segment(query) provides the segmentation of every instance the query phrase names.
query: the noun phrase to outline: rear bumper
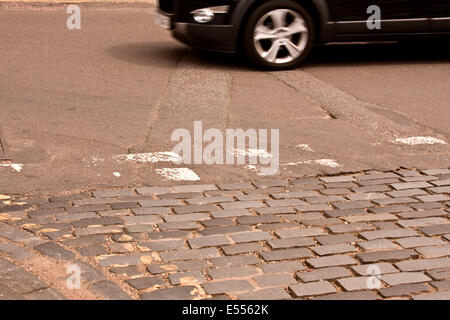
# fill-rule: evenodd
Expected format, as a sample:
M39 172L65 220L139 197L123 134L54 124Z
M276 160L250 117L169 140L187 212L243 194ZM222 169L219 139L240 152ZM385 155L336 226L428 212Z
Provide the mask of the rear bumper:
M203 25L190 23L174 22L172 32L174 37L178 40L190 46L201 49L215 51L232 53L236 51L236 27L229 25Z

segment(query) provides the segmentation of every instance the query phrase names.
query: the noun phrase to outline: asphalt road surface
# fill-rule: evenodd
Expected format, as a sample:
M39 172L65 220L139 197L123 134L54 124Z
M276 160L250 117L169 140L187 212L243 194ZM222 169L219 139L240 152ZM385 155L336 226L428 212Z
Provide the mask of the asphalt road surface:
M82 30L67 30L66 25L67 14L64 6L29 6L1 5L0 11L0 128L6 152L1 151L0 180L0 193L17 194L53 193L103 187L149 185L156 186L174 184L160 169L185 167L191 170L205 183L260 179L258 168L241 165L179 165L136 155L171 151L174 145L170 138L174 129L183 128L193 132L194 121L202 120L204 130L211 128L222 130L229 128L280 129L280 174L274 177L296 177L368 170L393 170L400 167L415 168L447 168L450 163L450 50L441 43L404 43L329 45L315 48L303 68L291 71L267 72L252 69L238 56L196 52L173 40L168 32L153 24L152 6L82 6ZM415 137L428 137L426 143Z

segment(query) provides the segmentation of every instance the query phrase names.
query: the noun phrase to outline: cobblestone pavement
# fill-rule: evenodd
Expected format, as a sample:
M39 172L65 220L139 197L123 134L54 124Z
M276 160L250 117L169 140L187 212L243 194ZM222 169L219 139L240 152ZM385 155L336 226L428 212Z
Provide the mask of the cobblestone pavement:
M450 299L450 169L417 170L402 170L386 172L373 172L284 180L268 180L211 185L178 185L170 187L140 187L133 189L99 190L61 196L27 198L22 196L0 195L0 297L4 299L243 299L389 299L394 298L417 299ZM70 290L67 286L67 268L76 265L81 270L81 290Z

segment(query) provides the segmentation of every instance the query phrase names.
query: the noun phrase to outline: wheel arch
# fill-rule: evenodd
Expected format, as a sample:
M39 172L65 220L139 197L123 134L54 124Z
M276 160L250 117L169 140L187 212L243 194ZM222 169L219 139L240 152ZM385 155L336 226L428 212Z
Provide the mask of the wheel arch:
M315 42L320 42L324 37L327 24L329 20L329 10L325 0L291 0L300 4L311 14L316 31ZM235 9L236 14L232 18L232 24L237 26L236 31L237 49L241 45L243 30L245 26L245 22L254 9L263 3L265 3L274 0L245 0L243 1L239 1Z

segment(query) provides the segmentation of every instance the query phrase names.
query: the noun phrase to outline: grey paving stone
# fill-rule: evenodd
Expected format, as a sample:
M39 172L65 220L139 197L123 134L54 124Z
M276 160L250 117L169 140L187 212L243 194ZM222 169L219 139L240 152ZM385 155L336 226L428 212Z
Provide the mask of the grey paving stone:
M220 203L220 206L224 209L226 210L237 209L256 208L263 207L265 206L263 202L259 201L236 201L232 202L228 202Z
M399 270L395 268L392 264L384 262L381 262L377 263L368 264L353 266L351 267L358 275L363 276L373 276L377 274L381 274L380 275L384 274L395 273L399 272Z
M262 264L258 267L266 274L270 274L282 272L290 272L301 271L306 269L306 267L299 262L297 261L287 261L283 262L277 262L265 264Z
M352 275L349 270L343 267L337 267L333 266L331 267L327 267L316 270L304 272L296 272L296 276L304 282L309 282L334 279L348 277Z
M176 206L180 206L184 203L181 200L177 199L166 199L162 200L139 200L138 203L141 207L163 207Z
M310 257L312 256L312 254L308 249L304 248L296 248L292 249L288 249L276 250L268 252L260 252L261 257L266 261L271 262L269 261L273 261L295 259Z
M64 240L62 244L72 247L81 247L95 244L99 244L105 242L106 240L106 236L104 235L90 235L86 236L83 236L76 238ZM122 235L117 235L120 236Z
M143 215L141 216L126 216L122 217L122 219L125 225L134 225L151 224L158 223L162 221L161 218L155 215Z
M450 268L446 269L444 269L430 270L426 271L427 274L435 280L437 280L450 279Z
M380 293L383 297L388 298L398 296L408 296L413 294L417 294L423 292L428 292L430 291L430 287L423 283L417 283L413 284L404 284L395 286L388 288L384 288L379 290Z
M35 256L35 254L29 250L25 248L18 246L13 243L0 243L0 252L2 252L10 256L15 259L21 260L26 259L28 259Z
M301 238L296 238L276 239L268 241L268 243L272 249L280 249L289 248L302 247L306 247L315 245L315 243L311 238L303 237Z
M171 239L169 240L156 240L148 242L143 242L139 243L139 246L148 248L149 250L154 251L162 251L175 250L185 248L187 249L186 244L185 246L184 240L178 239Z
M163 223L159 223L157 224L159 228L161 231L180 230L198 230L199 226L196 222L192 221L189 221L185 222L177 222ZM141 226L142 228L142 225L138 225Z
M347 209L359 209L372 207L373 205L370 201L364 200L360 200L362 201L354 201L338 202L334 202L332 203L336 208L344 210Z
M323 211L332 210L332 208L327 204L314 204L312 205L307 205L295 206L295 209L300 212L308 212L319 211Z
M178 222L197 221L202 221L209 220L210 216L206 213L191 213L193 214L173 215L167 215L163 216L163 217L166 222Z
M110 269L109 271L116 274L123 275L129 277L134 277L142 275L142 272L136 267L138 266L130 266L126 267L115 267Z
M309 296L322 295L331 293L335 293L337 290L328 282L324 281L322 282L314 282L289 286L290 290L294 293L296 297L305 297Z
M296 206L301 206L306 205L308 204L304 201L297 199L281 199L279 200L265 200L266 203L271 207L277 207Z
M363 249L367 251L373 250L388 249L398 249L399 247L388 239L374 239L376 240L362 241L358 242L357 244Z
M291 275L287 273L279 273L277 274L268 274L254 277L253 279L257 282L259 286L263 287L276 287L285 286L291 284L297 284L297 282L295 278Z
M270 196L266 194L262 193L257 193L255 194L248 194L236 195L236 198L240 201L260 201L268 199L270 199Z
M259 243L255 242L251 243L244 243L226 246L222 246L221 248L227 256L228 255L233 255L237 254L253 252L257 252L265 250L263 246Z
M319 192L311 190L308 190L304 191L285 192L281 193L272 193L271 195L276 199L288 199L297 198L302 199L302 198L319 196L320 194Z
M104 298L110 300L129 300L132 298L131 297L122 291L119 286L117 286L114 282L108 281L101 281L91 286L91 289L102 296Z
M95 256L100 255L107 254L106 248L99 244L92 244L94 245L84 246L86 247L77 248L77 251L83 256Z
M390 191L392 190L389 186L385 185L372 185L374 186L358 187L352 188L352 190L356 193L366 193L379 192ZM349 194L352 192L348 191L350 192L346 192L343 194Z
M382 281L386 283L391 286L394 286L402 284L418 283L423 282L431 281L431 279L423 273L417 272L399 272L401 273L386 274L381 277Z
M364 276L362 277L354 277L338 279L337 282L347 291L359 291L368 290L372 289L371 285L373 285L372 281L373 281L372 277ZM383 288L384 287L383 283L379 282L379 288Z
M145 207L143 208L133 208L132 211L135 215L166 215L171 214L171 212L170 208L166 207Z
M343 222L342 220L334 218L322 218L318 219L309 219L302 221L302 225L303 224L307 226L324 226L338 224L342 224Z
M381 213L379 214L371 214L357 215L347 216L343 217L344 220L350 223L365 222L388 221L395 221L399 219L397 216L387 213Z
M68 207L67 206L66 211L71 214L73 213L90 212L94 212L105 211L110 210L110 207L108 205L104 204L92 204L90 205L83 205L79 207ZM99 199L103 201L105 199ZM98 199L97 199L95 200L100 200Z
M194 286L178 286L178 287L159 289L154 291L141 294L140 298L143 300L191 300L195 299L199 297L198 289Z
M195 197L186 199L186 202L190 204L198 204L196 205L215 203L221 203L232 202L235 200L231 197L225 196L221 196L207 197L201 196L203 197Z
M111 234L111 239L116 242L121 243L126 243L130 242L141 241L141 237L138 236L140 235L132 234L113 234L112 236Z
M123 229L123 227L121 226L116 225L112 226L108 226L94 227L90 227L75 229L73 233L77 236L84 236L101 234L122 233Z
M38 251L42 254L49 257L60 260L65 260L67 261L75 259L75 255L71 252L65 249L56 243L48 242L47 243L41 244L34 247L34 249Z
M282 230L278 230L274 233L278 236L283 239L290 238L297 238L313 236L327 235L327 233L321 228L307 228L303 229L298 229Z
M215 218L223 218L236 217L247 216L251 216L252 214L249 210L245 209L227 209L223 210L219 210L211 211L211 215Z
M450 290L450 280L444 280L440 281L435 281L431 282L431 285L437 289L437 290L442 291L446 290Z
M359 232L367 230L373 230L375 227L373 225L366 223L362 222L360 223L355 223L343 224L328 226L328 229L334 233L348 233Z
M396 261L405 259L409 259L418 257L418 253L411 249L402 249L398 250L389 250L383 251L365 252L361 253L356 256L359 259L364 263L369 263L381 261Z
M229 226L233 226L234 224L233 220L229 218L218 218L220 219L215 219L205 220L201 222L205 227L216 227Z
M206 292L206 293L211 294L219 294L236 292L249 291L254 289L254 287L249 281L245 280L227 280L225 281L215 281L209 282L202 284L202 286Z
M200 271L192 271L188 272L180 272L169 274L169 279L172 285L183 285L195 283L201 283L205 281L205 277L203 275Z
M316 240L322 245L326 245L344 243L354 243L358 241L360 241L361 240L353 235L347 234L341 234L339 235L333 235L316 237Z
M171 188L167 187L139 187L141 188L136 188L137 193L140 194L144 195L149 194L154 194L156 195L165 193L169 193L173 192Z
M390 185L397 190L412 189L416 189L431 187L433 186L427 182L405 182L403 183L395 183Z
M56 220L59 221L63 221L68 222L77 221L81 220L88 219L96 218L97 216L95 212L81 212L83 213L78 213L63 215L56 216Z
M430 226L419 228L419 230L428 236L432 236L445 234L450 232L450 224L446 224L442 225Z
M261 224L255 227L257 228L257 229L265 231L274 231L280 229L298 229L300 225L298 223L294 222L286 222L284 223L275 223Z
M444 194L437 194L433 195L430 195L416 196L416 198L423 202L433 202L446 201L450 200L450 197Z
M233 242L230 239L225 236L221 235L210 235L212 236L207 236L199 237L188 239L188 241L190 245L193 249L207 247L220 246L230 244Z
M427 294L423 294L415 295L412 296L413 300L450 300L450 291L439 291L441 292L436 292Z
M237 299L242 300L277 300L290 299L291 297L286 291L285 289L281 288L271 288L269 289L264 289L253 291L241 293L236 295Z
M428 258L436 258L441 257L450 256L450 244L446 244L448 245L438 246L432 246L417 248L416 251L418 251L423 257Z
M257 241L261 241L273 239L273 238L269 233L262 231L253 231L251 232L247 232L231 234L230 236L234 242L239 243L252 242Z
M418 236L418 234L416 231L409 229L396 229L392 230L382 230L368 231L360 233L361 236L368 240L373 240L383 238L396 238L409 237Z
M174 206L173 208L175 212L175 213L180 214L192 213L201 212L208 212L215 211L219 209L218 207L212 204L206 204L202 205L184 205Z
M220 257L219 251L215 248L202 248L204 249L182 250L167 252L161 252L160 255L161 259L165 261L184 260L209 259L208 258Z
M412 211L400 213L399 212L398 216L405 219L411 219L422 218L433 217L446 216L447 212L443 210L435 209L429 209L431 210L417 211Z
M378 222L372 222L372 224L376 226L378 229L383 230L387 230L400 229L400 227L394 222L388 222L380 221Z
M356 181L355 177L353 176L327 176L329 177L324 177L318 178L322 181L326 183L346 182L351 182Z
M213 258L209 259L210 263L215 267L225 267L239 265L252 265L257 264L261 262L262 261L255 256L256 255L250 254L244 254L242 255L238 255L225 257L221 257Z
M283 214L296 213L296 211L291 207L265 207L261 208L257 208L256 211L256 212L261 215L278 214Z
M208 274L215 280L221 279L236 278L248 277L257 275L261 272L255 267L245 266L232 266L230 267L225 267L213 269L208 269Z
M352 265L357 264L357 261L353 258L349 256L345 255L332 255L334 256L329 256L314 258L307 259L307 263L313 267L316 268L321 268L326 267L333 266Z
M313 247L310 249L312 250L317 254L321 256L325 255L336 254L341 253L354 252L358 251L358 249L352 245L348 244L333 244L331 245L325 245Z
M153 232L147 233L147 237L152 240L167 239L183 239L188 238L188 237L190 233L187 231L166 231L164 232Z
M45 241L27 232L19 230L12 229L8 227L7 229L1 230L0 231L0 237L2 237L12 241L23 243L29 245L35 245L43 243Z
M422 259L402 261L395 264L397 268L398 268L402 271L418 271L434 269L450 268L450 258L436 258Z
M155 288L163 286L166 284L164 280L158 277L139 277L141 278L136 278L125 280L128 284L137 290L142 290L150 288Z
M258 188L263 188L276 187L280 187L287 186L288 184L288 182L284 180L265 180L261 181L257 181L252 183Z
M236 190L249 189L253 188L253 185L250 183L245 183L239 182L237 183L226 183L218 184L217 186L222 190Z
M138 254L124 255L115 255L101 256L97 258L99 265L103 267L123 267L131 265L138 265L146 261L151 261L151 257L149 254L139 253Z
M281 221L279 217L271 215L264 215L260 216L250 216L238 217L237 219L237 223L241 224L254 225L264 223L276 223Z

